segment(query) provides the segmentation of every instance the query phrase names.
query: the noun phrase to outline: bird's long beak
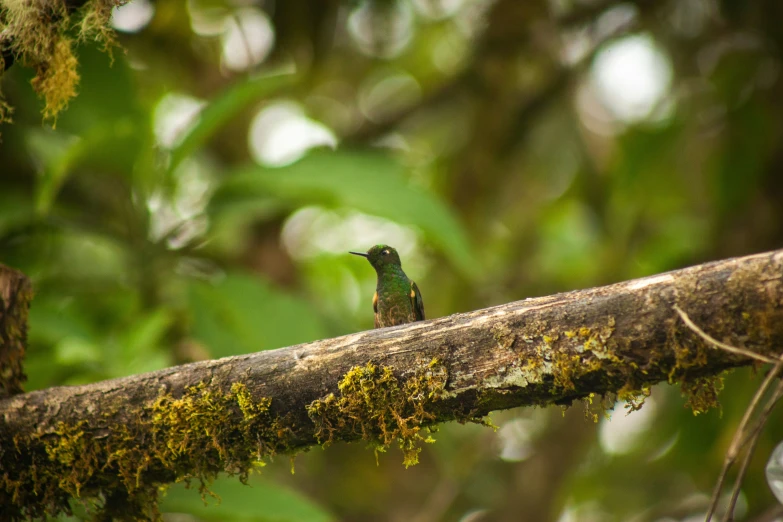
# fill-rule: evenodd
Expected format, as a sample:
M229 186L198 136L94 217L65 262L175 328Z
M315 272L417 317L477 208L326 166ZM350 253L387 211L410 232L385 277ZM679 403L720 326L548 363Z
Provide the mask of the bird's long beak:
M367 258L368 256L368 254L364 253L350 251L349 253L354 255L361 256Z

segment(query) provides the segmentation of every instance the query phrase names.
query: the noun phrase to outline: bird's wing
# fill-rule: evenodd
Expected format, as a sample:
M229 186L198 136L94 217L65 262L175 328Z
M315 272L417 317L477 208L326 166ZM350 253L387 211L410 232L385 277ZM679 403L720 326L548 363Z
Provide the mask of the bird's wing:
M425 315L423 301L421 293L418 287L415 282L411 281L411 291L410 296L416 320L425 320Z
M377 291L376 291L373 296L372 305L373 305L374 315L374 322L375 328L379 328L380 326L378 311L378 295Z

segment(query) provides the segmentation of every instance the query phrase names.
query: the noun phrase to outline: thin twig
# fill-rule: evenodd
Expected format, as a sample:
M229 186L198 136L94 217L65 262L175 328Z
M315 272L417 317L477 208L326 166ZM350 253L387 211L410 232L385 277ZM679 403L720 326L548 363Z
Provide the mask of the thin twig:
M748 468L756 446L759 440L761 432L777 402L783 397L783 380L778 383L778 385L772 397L770 398L747 439L748 449L742 462L734 486L729 504L723 518L723 522L729 522L733 521L733 514L739 495L742 483Z
M746 349L732 346L721 342L715 339L698 327L680 307L675 304L673 308L677 312L688 327L706 341L716 347L728 352L758 360L766 363L773 364L777 363L778 359L756 353Z
M719 500L728 471L736 461L740 448L744 446L746 427L753 413L775 377L778 376L783 366L783 361L779 361L770 371L763 382L759 387L745 412L743 417L735 433L725 458L722 469L712 495L711 501L705 521L709 522L714 514Z
M766 416L768 416L774 406L774 401L770 400L765 407L757 420L757 424L748 432L742 440L736 443L736 450L735 448L730 447L729 451L734 451L736 456L739 452L739 449L747 445L750 440L755 436L756 431L760 431L762 426L758 425L759 420ZM773 379L772 373L779 373L781 369L783 369L783 359L776 365L770 373L765 382L770 381ZM780 387L783 380L781 380L773 395L773 399L779 392ZM733 441L731 446L734 446L735 442Z
M674 309L683 321L690 329L715 347L734 354L740 355L767 363L776 364L759 387L746 410L729 447L705 517L705 522L710 522L716 510L728 471L735 462L742 448L748 446L746 454L742 461L740 470L733 489L730 504L723 517L724 522L730 520L739 495L740 488L759 437L761 430L774 406L783 394L783 380L779 383L772 398L768 402L750 433L746 433L747 426L760 401L766 393L773 380L778 376L783 368L783 355L777 359L723 343L715 339L698 327L678 305L674 305Z

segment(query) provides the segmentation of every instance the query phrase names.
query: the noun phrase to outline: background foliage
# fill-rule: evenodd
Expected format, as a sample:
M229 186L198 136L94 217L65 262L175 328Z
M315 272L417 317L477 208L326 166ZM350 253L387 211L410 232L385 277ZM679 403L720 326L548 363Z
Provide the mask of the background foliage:
M122 48L113 61L90 44L78 46L80 93L52 126L41 123L41 104L29 84L33 73L17 63L2 76L2 92L14 111L14 123L0 125L0 260L31 275L37 293L31 313L28 389L96 381L201 359L264 350L370 328L374 274L366 262L345 253L383 241L399 248L407 272L420 283L429 317L645 275L714 259L778 248L783 242L783 80L781 73L783 6L778 0L584 1L336 0L136 0L113 13ZM418 465L405 471L398 453L376 457L360 445L340 445L299 455L293 476L285 458L270 464L246 486L224 479L213 486L223 503L205 508L196 491L174 486L163 506L168 520L645 521L699 520L732 433L758 379L748 370L727 377L722 411L694 417L673 386L657 386L643 409L627 417L619 403L611 420L585 421L581 408L509 411L493 415L498 432L474 426L445 425ZM783 432L780 413L765 430L741 500L741 520L761 520L778 511L763 479L763 464Z

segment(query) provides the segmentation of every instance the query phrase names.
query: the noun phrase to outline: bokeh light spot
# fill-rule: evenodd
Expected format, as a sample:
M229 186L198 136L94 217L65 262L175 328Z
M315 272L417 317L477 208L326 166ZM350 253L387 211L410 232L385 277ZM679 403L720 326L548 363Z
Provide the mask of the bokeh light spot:
M252 155L259 164L267 166L283 166L291 163L302 157L306 151L314 147L326 145L332 147L336 146L337 140L333 132L322 124L306 117L299 105L292 102L279 102L266 107L258 113L251 123L249 137L249 144Z
M221 38L222 46L222 63L226 68L236 71L240 71L250 68L263 62L273 47L274 39L274 29L267 15L258 8L249 7L239 10L232 16L225 18L225 28Z
M303 208L295 213L286 221L282 233L283 244L294 259L303 259L327 253L337 255L347 254L349 250L362 250L379 243L394 245L402 258L410 258L418 246L417 235L412 229L382 218L354 211L343 213L312 206Z
M149 0L134 0L122 6L114 7L112 11L112 19L111 21L112 27L118 31L128 33L134 33L138 32L148 25L154 16L155 10L154 5L151 4Z
M180 93L168 93L161 98L154 110L153 123L154 131L158 144L165 148L171 148L178 144L197 119L201 109L205 106L205 101Z
M599 430L599 440L601 447L605 453L613 455L620 455L629 453L634 450L655 419L657 404L651 396L645 400L644 406L638 410L626 415L622 407L625 403L618 403L610 420L602 419Z
M402 72L370 79L362 88L359 94L359 105L362 111L370 120L381 121L390 115L414 104L421 97L421 89L416 79L409 74Z
M629 123L641 121L649 118L656 107L663 102L669 91L672 80L672 69L669 59L649 35L634 35L619 40L607 46L599 52L593 65L591 79L601 103L619 120Z
M396 1L388 2L381 2L365 1L351 12L348 21L349 33L359 49L365 54L385 58L391 58L401 53L410 42L413 36L413 16L409 3Z
M452 16L462 8L464 0L413 0L412 3L418 13L423 16L430 19L437 20Z
M187 0L187 10L190 17L190 21L193 32L201 36L209 37L221 35L225 30L225 21L230 13L229 9L223 4L216 4L207 0Z

